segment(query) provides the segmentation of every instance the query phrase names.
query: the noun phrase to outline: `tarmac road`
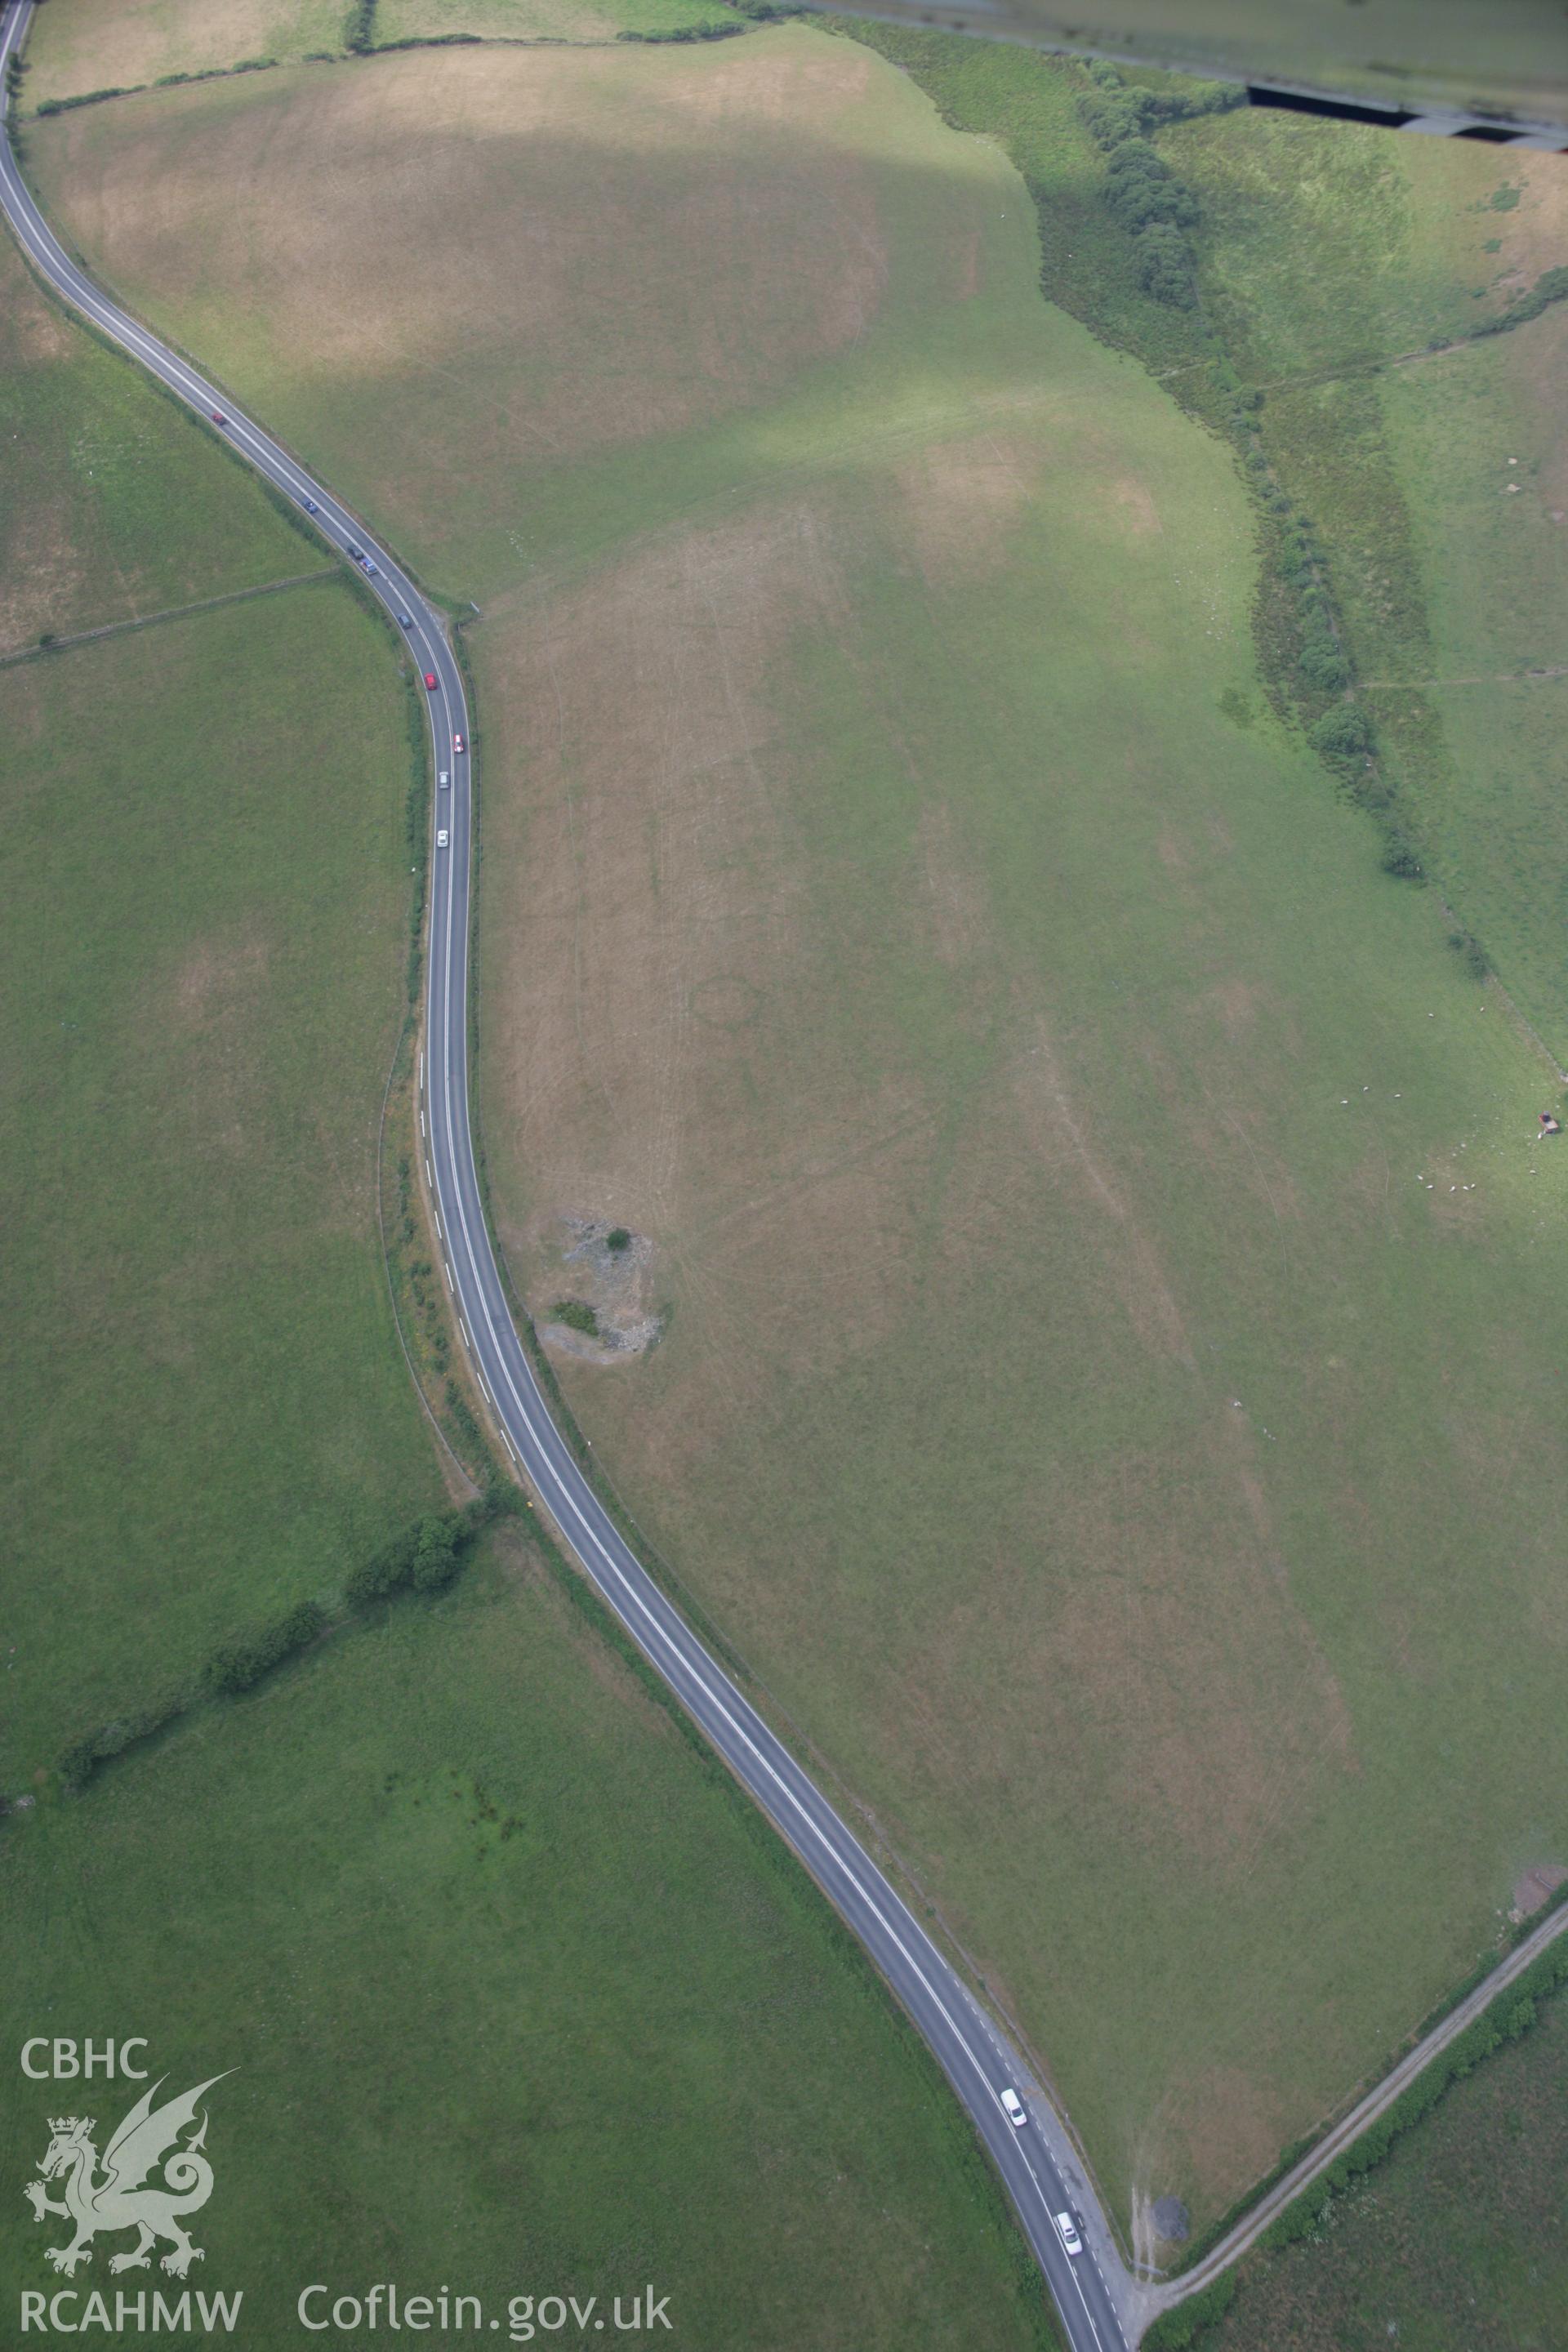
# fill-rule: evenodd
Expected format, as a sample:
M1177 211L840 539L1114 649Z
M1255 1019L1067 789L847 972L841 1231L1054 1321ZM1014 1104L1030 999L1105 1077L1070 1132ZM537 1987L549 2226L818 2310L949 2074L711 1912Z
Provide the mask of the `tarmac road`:
M449 845L432 848L426 1045L420 1074L427 1172L462 1337L514 1461L548 1512L583 1573L822 1888L914 2021L972 2119L1011 2197L1075 2352L1123 2352L1134 2292L1062 2121L1031 2085L1031 2074L805 1770L721 1668L639 1563L599 1502L552 1418L507 1306L482 1209L470 1130L468 1010L472 818L470 739L463 680L440 619L392 555L304 468L193 368L106 298L72 261L46 224L18 171L8 134L0 143L0 204L35 268L63 299L203 416L303 513L338 552L357 549L375 566L367 582L407 638L414 661L437 682L427 697L435 769L448 772L450 786L432 792L433 827L446 827ZM24 42L33 0L13 0L0 36L0 69ZM1068 2210L1077 2217L1084 2252L1068 2257L1052 2217ZM1008 2122L999 2094L1010 2085L1025 2094L1029 2115L1022 2129Z

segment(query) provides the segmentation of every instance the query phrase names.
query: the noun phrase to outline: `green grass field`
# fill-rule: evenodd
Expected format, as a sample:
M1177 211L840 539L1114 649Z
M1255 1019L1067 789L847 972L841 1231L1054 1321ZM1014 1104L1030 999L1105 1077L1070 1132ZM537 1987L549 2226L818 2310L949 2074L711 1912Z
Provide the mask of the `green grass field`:
M1201 2338L1204 2352L1378 2352L1392 2340L1414 2352L1562 2352L1568 2340L1568 2261L1563 2234L1563 2184L1568 2176L1568 2010L1560 1997L1543 2005L1538 2028L1447 2093L1439 2108L1349 2196L1331 2208L1331 2221L1316 2236L1278 2254L1250 2256L1241 2268L1237 2299L1225 2322Z
M999 137L1025 175L1039 212L1047 290L1111 343L1141 356L1184 404L1223 425L1231 386L1259 393L1262 444L1277 481L1310 518L1401 813L1464 928L1481 940L1530 1021L1564 1055L1560 912L1568 865L1552 817L1559 772L1557 697L1515 674L1563 666L1561 617L1568 593L1568 487L1554 388L1561 376L1561 311L1508 336L1447 353L1428 346L1469 334L1568 257L1568 183L1547 159L1504 163L1482 147L1441 146L1276 114L1224 113L1159 131L1159 151L1199 201L1200 307L1187 313L1152 301L1135 283L1130 243L1100 202L1105 167L1079 109L1090 82L1080 66L929 33L867 24L854 34L906 66L955 123ZM1199 88L1141 75L1156 90Z
M191 427L172 404L148 393L119 359L71 328L42 297L9 236L0 242L0 656L32 646L46 630L58 635L106 625L310 571L324 558L275 513L252 484L216 457L200 472L203 528L194 528L190 500Z
M1513 164L1483 146L1443 147L1429 152L1372 130L1246 110L1173 126L1159 135L1160 151L1200 196L1207 305L1223 344L1250 380L1273 384L1296 377L1318 377L1345 363L1420 352L1434 336L1465 335L1480 318L1506 308L1515 270L1531 278L1552 261L1565 211L1553 194L1550 158ZM1310 273L1299 268L1302 236L1310 237L1316 266ZM1490 199L1509 186L1515 203L1499 211Z
M860 46L797 26L679 54L440 52L135 99L40 126L32 152L46 193L108 278L217 367L456 599L477 599L484 808L481 1086L490 1180L517 1280L541 1310L561 1297L571 1218L622 1223L646 1242L637 1306L665 1319L653 1353L607 1369L563 1356L563 1388L634 1516L864 1806L895 1863L1041 2053L1117 2205L1174 2190L1202 2225L1381 2062L1491 1939L1516 1874L1568 1844L1568 1809L1539 1762L1560 1711L1565 1161L1531 1140L1556 1081L1497 999L1463 974L1439 901L1380 872L1376 835L1271 710L1253 642L1256 522L1234 454L1135 363L1039 297L1037 207L1000 148L946 130L919 89ZM1059 142L1032 125L1034 163L1058 173L1073 236L1102 216L1068 90ZM1151 366L1215 365L1213 346L1150 320Z
M171 2092L231 2069L207 2102L216 2188L200 2222L199 2287L245 2291L243 2341L263 2352L300 2341L295 2298L313 2280L358 2294L374 2279L480 2295L492 2314L521 2297L668 2295L671 2343L713 2347L1042 2347L1053 2341L1021 2244L947 2090L794 1864L515 1537L500 1538L438 1605L414 1603L323 1650L257 1696L108 1774L86 1798L10 1824L4 1954L14 2013L28 2032L140 2031ZM14 2177L42 2153L58 2086L16 2081L5 2098ZM40 2250L60 2233L28 2223L5 2232L5 2292L49 2284ZM99 2082L88 2104L107 2134L130 2099Z
M1563 824L1563 739L1568 719L1568 469L1557 391L1568 342L1568 315L1560 309L1524 328L1399 372L1380 387L1384 422L1412 518L1412 538L1429 632L1427 659L1364 666L1368 676L1392 681L1364 688L1407 793L1437 855L1445 893L1484 944L1514 999L1557 1054L1568 1064L1568 960L1562 917L1568 894L1568 835Z
M390 1327L375 1222L375 1119L399 1022L411 891L403 809L408 759L388 643L342 586L328 580L0 667L6 920L1 961L10 1082L0 1135L7 1236L3 1288L6 1550L14 1567L0 1788L20 1790L75 1735L180 1681L229 1626L336 1580L348 1557L438 1497L440 1486ZM100 626L320 568L325 555L281 520L249 478L125 364L47 308L7 242L0 257L8 299L0 395L13 627L18 635Z
M391 1327L375 1223L376 1129L382 1091L402 1015L409 877L402 804L408 763L390 646L342 587L329 583L226 608L0 671L5 923L4 1000L12 1076L0 1146L7 1194L4 1309L7 1551L15 1561L2 1787L17 1790L74 1736L187 1675L230 1627L334 1583L362 1553L440 1496L435 1464Z
M1568 488L1558 387L1565 332L1561 308L1514 331L1447 351L1427 351L1436 339L1461 337L1568 257L1568 180L1544 158L1504 170L1494 156L1267 116L1177 125L1161 147L1204 203L1205 299L1237 374L1267 388L1262 436L1280 480L1310 514L1325 550L1343 630L1402 803L1450 904L1487 950L1512 996L1559 1056L1568 1056L1561 913L1568 880L1568 848L1553 816L1561 774L1562 697L1555 679L1522 678L1521 672L1563 668L1568 589ZM1394 361L1375 376L1358 371L1367 360ZM1296 266L1304 243L1315 256L1310 273Z

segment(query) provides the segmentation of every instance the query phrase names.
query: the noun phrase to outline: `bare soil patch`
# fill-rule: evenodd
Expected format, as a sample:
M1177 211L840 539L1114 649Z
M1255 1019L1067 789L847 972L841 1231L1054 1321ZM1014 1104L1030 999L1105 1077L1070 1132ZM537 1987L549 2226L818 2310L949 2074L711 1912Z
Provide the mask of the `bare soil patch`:
M0 367L6 371L37 369L68 358L76 347L65 317L48 305L14 245L7 247L0 264L0 278L4 284L5 299L0 304Z
M1568 1881L1568 1869L1555 1864L1537 1864L1521 1874L1513 1885L1510 1917L1517 1925L1546 1906L1554 1894Z
M1262 2077L1231 2067L1215 2067L1189 2077L1173 2094L1163 2120L1173 2157L1179 2147L1184 2167L1215 2184L1218 2197L1234 2199L1269 2168L1282 2143L1286 2120Z
M551 1348L598 1364L629 1363L647 1353L661 1335L663 1319L655 1304L654 1249L649 1240L626 1229L567 1213L536 1226L532 1293L528 1303L542 1339ZM570 1306L581 1312L570 1321L559 1318L560 1295L570 1293ZM583 1328L589 1316L593 1328Z
M1106 488L1111 509L1132 535L1140 535L1159 530L1159 516L1152 494L1147 484L1131 476L1121 475L1108 482Z
M7 528L0 524L0 646L8 651L19 649L41 635L38 624L52 619L58 606L79 607L89 584L82 551L75 542L73 503L67 493L45 491L10 512Z
M205 940L188 950L175 975L176 1002L181 1023L195 1027L221 1015L226 1005L241 1005L264 985L270 954L268 941L255 936L223 942Z
M920 452L893 469L906 501L908 530L928 580L946 582L988 569L1005 556L1009 526L1026 511L1043 464L1040 448L1022 436L996 433L935 446Z

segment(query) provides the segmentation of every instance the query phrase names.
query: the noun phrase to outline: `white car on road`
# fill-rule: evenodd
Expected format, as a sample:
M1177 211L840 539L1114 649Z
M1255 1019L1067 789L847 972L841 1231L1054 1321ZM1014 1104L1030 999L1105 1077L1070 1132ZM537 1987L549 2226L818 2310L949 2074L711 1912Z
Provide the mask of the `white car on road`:
M445 827L437 830L436 840L436 845L438 850L446 849L448 845L448 832Z
M1064 2248L1069 2257L1079 2256L1083 2251L1082 2242L1071 2212L1064 2211L1054 2215L1055 2225Z
M1009 2120L1016 2128L1023 2129L1029 2119L1019 2095L1013 2088L1004 2088L1000 2095L1001 2105Z

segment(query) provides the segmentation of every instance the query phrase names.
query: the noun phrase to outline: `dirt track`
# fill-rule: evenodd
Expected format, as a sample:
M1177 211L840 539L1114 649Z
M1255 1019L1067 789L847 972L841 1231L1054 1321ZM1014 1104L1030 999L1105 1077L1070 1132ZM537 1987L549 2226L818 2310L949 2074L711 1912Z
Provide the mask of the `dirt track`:
M1439 2053L1480 2016L1552 1941L1568 1930L1568 1904L1554 1910L1464 2000L1426 2035L1336 2125L1298 2166L1281 2179L1194 2270L1169 2286L1139 2289L1139 2308L1127 2315L1131 2327L1145 2328L1159 2313L1206 2286L1253 2245L1268 2225L1377 2119Z

